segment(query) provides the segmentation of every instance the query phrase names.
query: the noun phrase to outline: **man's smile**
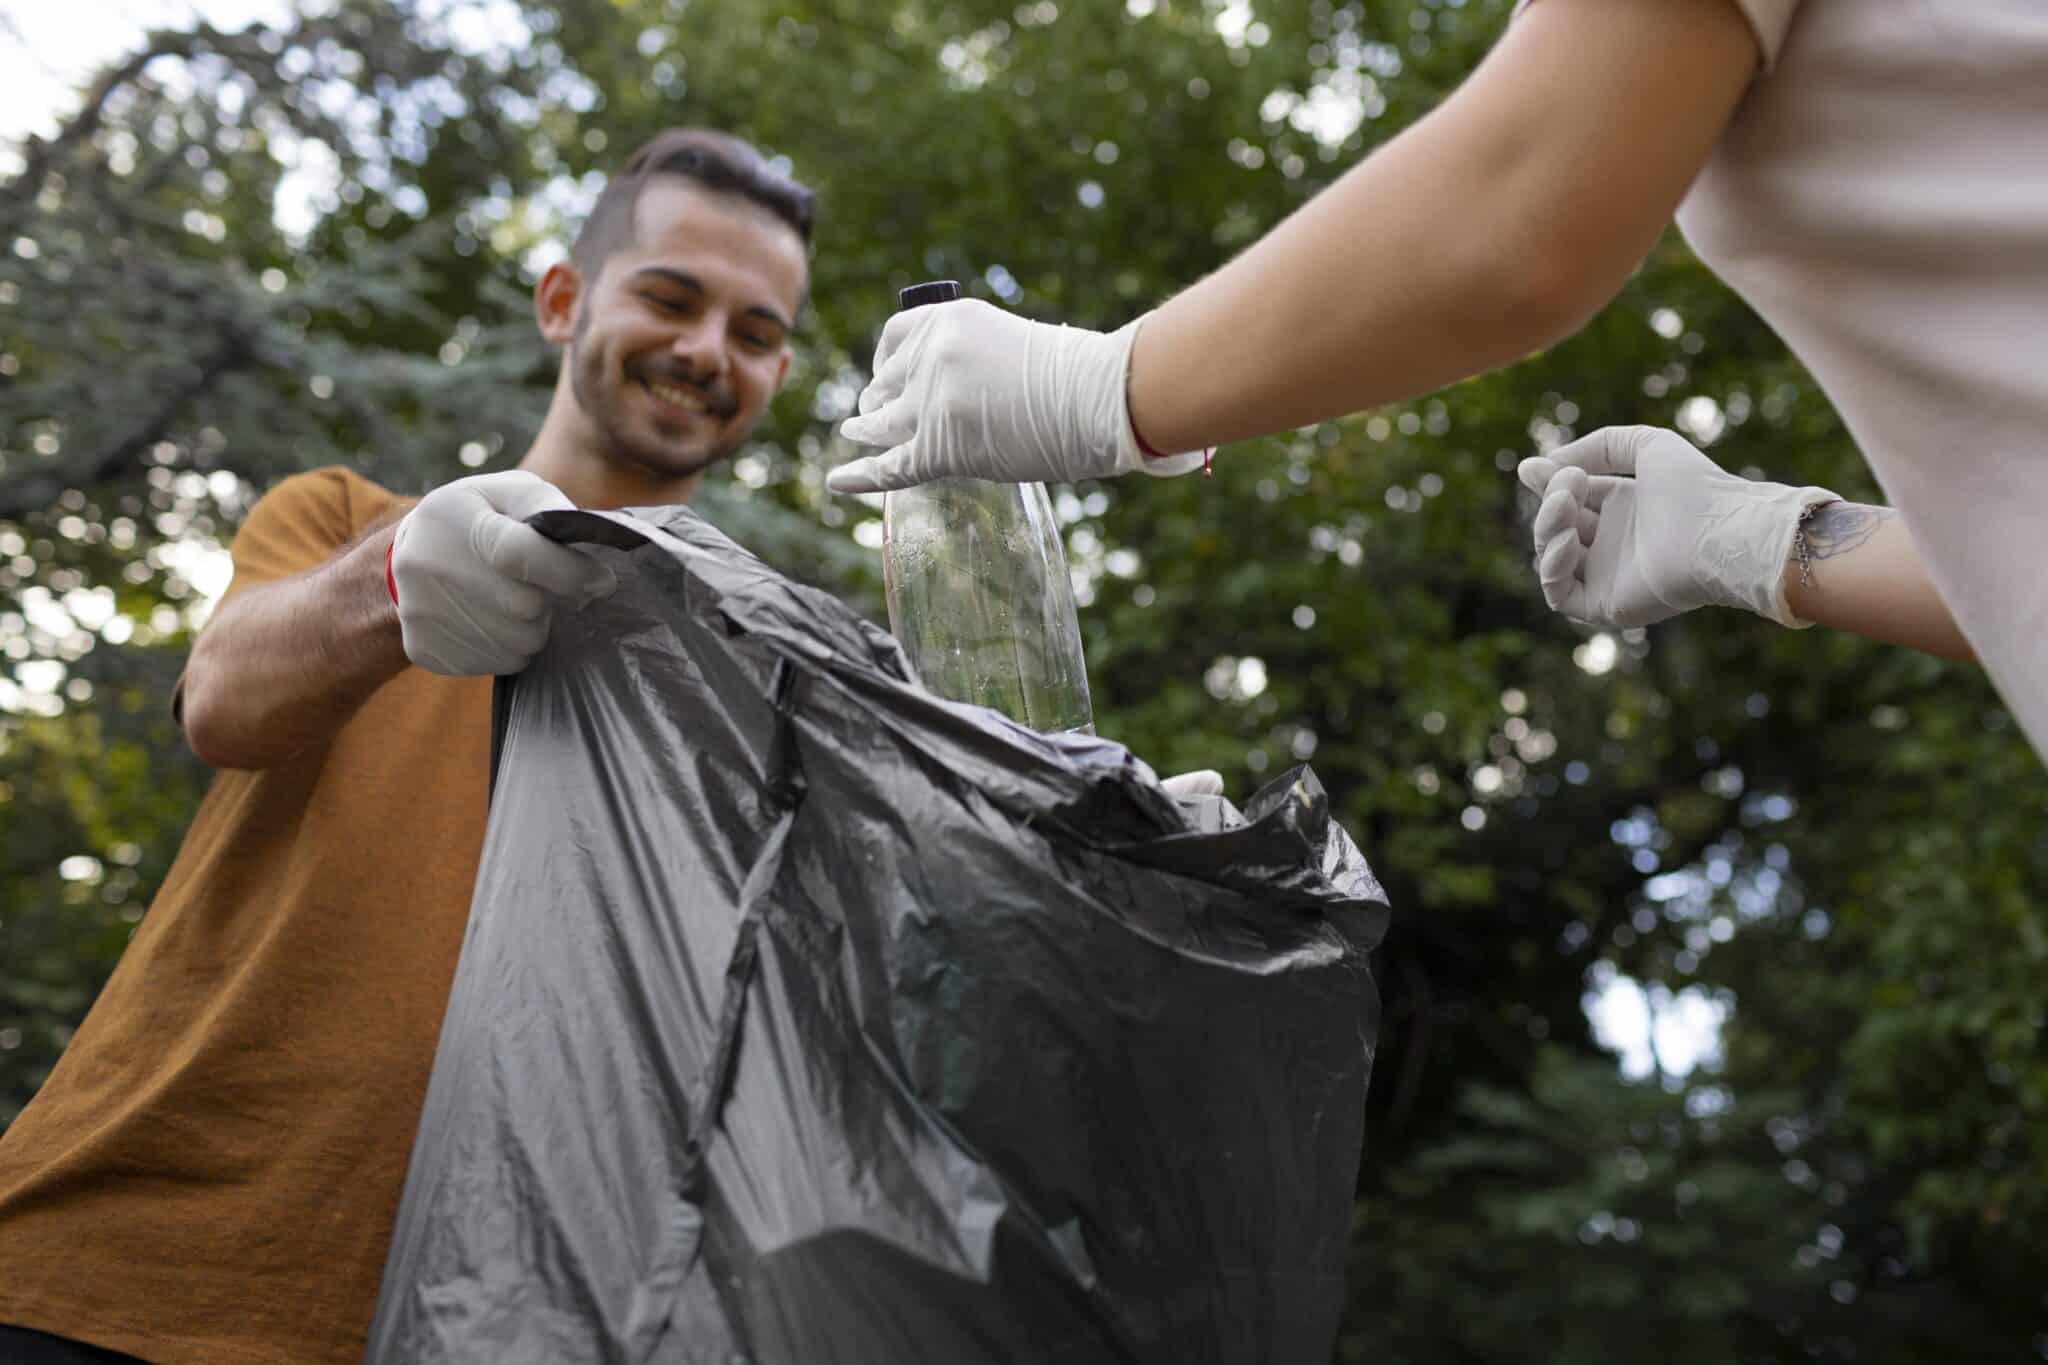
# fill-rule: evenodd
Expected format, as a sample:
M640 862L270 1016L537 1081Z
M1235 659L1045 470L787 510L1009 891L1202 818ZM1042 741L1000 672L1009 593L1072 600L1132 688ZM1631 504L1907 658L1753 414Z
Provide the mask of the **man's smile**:
M690 414L701 415L717 415L713 407L704 394L682 386L650 379L643 382L648 390L661 403Z

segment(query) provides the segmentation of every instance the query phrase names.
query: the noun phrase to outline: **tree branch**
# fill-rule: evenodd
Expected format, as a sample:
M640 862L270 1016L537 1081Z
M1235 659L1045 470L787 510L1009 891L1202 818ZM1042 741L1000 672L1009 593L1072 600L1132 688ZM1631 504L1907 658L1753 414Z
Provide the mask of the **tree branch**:
M144 413L87 458L66 462L61 471L39 467L0 481L0 519L17 520L28 513L49 506L69 487L88 487L111 479L143 450L157 442L187 404L202 396L223 376L249 363L253 354L246 334L232 329L223 334L213 349L196 362L183 382L172 386Z

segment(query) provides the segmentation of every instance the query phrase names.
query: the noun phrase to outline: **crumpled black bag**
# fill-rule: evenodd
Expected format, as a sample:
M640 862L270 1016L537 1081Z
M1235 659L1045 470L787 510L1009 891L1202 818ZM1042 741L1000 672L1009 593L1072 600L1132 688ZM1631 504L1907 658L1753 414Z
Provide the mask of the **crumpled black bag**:
M609 560L621 581L613 597L558 617L548 649L497 693L492 808L473 906L402 1199L366 1358L381 1365L661 1362L790 1365L1010 1362L1324 1362L1333 1351L1378 1003L1366 959L1387 921L1383 892L1305 767L1273 781L1245 809L1177 804L1125 748L1102 739L1042 735L918 690L894 641L826 594L786 581L685 509L638 513L545 512L533 524Z

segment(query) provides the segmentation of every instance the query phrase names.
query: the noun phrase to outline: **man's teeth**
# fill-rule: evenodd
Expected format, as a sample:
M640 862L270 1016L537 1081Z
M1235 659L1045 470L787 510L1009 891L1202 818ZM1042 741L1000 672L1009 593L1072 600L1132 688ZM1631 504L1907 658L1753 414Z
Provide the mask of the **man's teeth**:
M648 387L656 397L669 404L694 412L702 413L708 411L708 405L701 395L681 387L649 380Z

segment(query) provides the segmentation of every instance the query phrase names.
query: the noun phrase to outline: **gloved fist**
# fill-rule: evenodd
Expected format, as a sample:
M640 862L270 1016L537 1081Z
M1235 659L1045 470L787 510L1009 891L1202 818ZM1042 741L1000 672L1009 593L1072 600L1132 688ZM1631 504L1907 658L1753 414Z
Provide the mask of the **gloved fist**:
M1536 567L1547 604L1570 618L1593 624L1628 627L1657 622L1703 605L1739 606L1794 629L1811 625L1792 614L1782 587L1798 527L1808 508L1840 499L1827 489L1751 481L1727 473L1673 431L1640 426L1604 428L1547 456L1524 459L1518 468L1521 482L1543 499L1534 524Z
M948 476L1010 482L1065 482L1114 476L1138 469L1157 475L1181 474L1202 466L1201 452L1153 460L1141 454L1132 432L1125 395L1130 352L1143 318L1111 334L1032 322L980 301L964 300L901 311L886 325L876 354L874 377L859 397L859 412L839 428L849 440L889 449L850 461L828 474L827 487L838 493L883 492Z
M537 476L518 470L467 477L430 492L397 526L390 563L405 649L410 661L432 672L454 677L517 673L546 642L552 608L561 600L585 603L613 591L617 582L610 569L591 557L551 541L522 522L542 510L574 507L565 494Z

